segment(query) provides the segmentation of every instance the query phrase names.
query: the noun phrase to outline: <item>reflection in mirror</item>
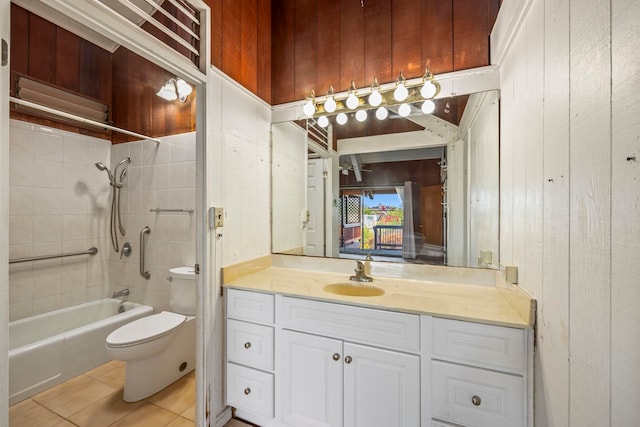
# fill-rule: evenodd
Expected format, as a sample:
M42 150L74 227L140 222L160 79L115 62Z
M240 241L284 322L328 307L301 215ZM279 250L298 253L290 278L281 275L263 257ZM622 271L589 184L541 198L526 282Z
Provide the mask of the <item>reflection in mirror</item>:
M493 267L498 264L499 201L499 142L498 137L499 95L496 91L438 99L434 114L424 115L417 106L404 118L391 108L387 120L377 120L372 109L363 123L350 116L346 124L340 126L332 117L327 128L320 127L313 119L272 124L272 252L313 256L360 258L371 256L373 260L478 267Z

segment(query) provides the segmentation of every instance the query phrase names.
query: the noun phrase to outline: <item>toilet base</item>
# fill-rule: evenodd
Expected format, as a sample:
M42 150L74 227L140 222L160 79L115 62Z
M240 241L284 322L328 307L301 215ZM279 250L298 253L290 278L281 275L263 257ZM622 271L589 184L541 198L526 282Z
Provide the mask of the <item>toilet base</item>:
M135 402L146 398L158 392L193 370L195 366L196 318L189 318L175 333L175 335L166 348L159 353L147 359L127 361L126 364L123 400L127 402Z

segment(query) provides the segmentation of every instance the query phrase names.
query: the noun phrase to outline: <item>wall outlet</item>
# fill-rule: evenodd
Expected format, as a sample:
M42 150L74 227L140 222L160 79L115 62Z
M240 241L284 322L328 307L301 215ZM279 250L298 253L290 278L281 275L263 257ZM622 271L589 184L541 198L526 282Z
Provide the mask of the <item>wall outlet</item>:
M492 264L492 252L490 251L480 251L479 263L482 264Z
M209 227L214 228L223 227L224 223L224 212L223 208L219 207L210 207L208 212L209 216Z
M505 264L501 265L501 272L502 272L504 276L505 282L512 284L517 284L518 282L518 267L515 265L509 264L503 265Z

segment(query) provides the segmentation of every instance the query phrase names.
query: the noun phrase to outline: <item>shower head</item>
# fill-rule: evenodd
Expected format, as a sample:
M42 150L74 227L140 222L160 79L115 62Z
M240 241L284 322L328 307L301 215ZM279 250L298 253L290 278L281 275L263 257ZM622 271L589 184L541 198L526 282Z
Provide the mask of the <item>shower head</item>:
M101 171L106 171L108 174L110 182L113 182L113 176L111 172L108 167L106 167L103 163L99 162L94 165Z
M125 165L123 170L122 171L119 176L120 183L122 183L122 181L126 175L127 168L131 161L130 157L128 157L118 162L118 163L115 168L114 173L115 176L118 176L118 168L123 165Z

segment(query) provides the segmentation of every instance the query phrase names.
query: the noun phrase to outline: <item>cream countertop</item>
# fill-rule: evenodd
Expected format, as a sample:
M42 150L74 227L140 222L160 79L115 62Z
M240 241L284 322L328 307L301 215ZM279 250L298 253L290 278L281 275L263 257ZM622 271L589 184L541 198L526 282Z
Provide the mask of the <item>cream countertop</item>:
M349 282L349 276L341 273L316 271L268 266L263 263L251 269L244 274L227 274L223 268L223 277L229 278L222 283L224 287L299 297L330 302L336 302L365 307L384 309L455 319L526 329L532 327L535 310L535 301L516 287L505 288L402 279L387 277L374 277L374 281L369 284L383 289L386 294L379 296L357 297L339 295L323 291L324 286L328 284Z

